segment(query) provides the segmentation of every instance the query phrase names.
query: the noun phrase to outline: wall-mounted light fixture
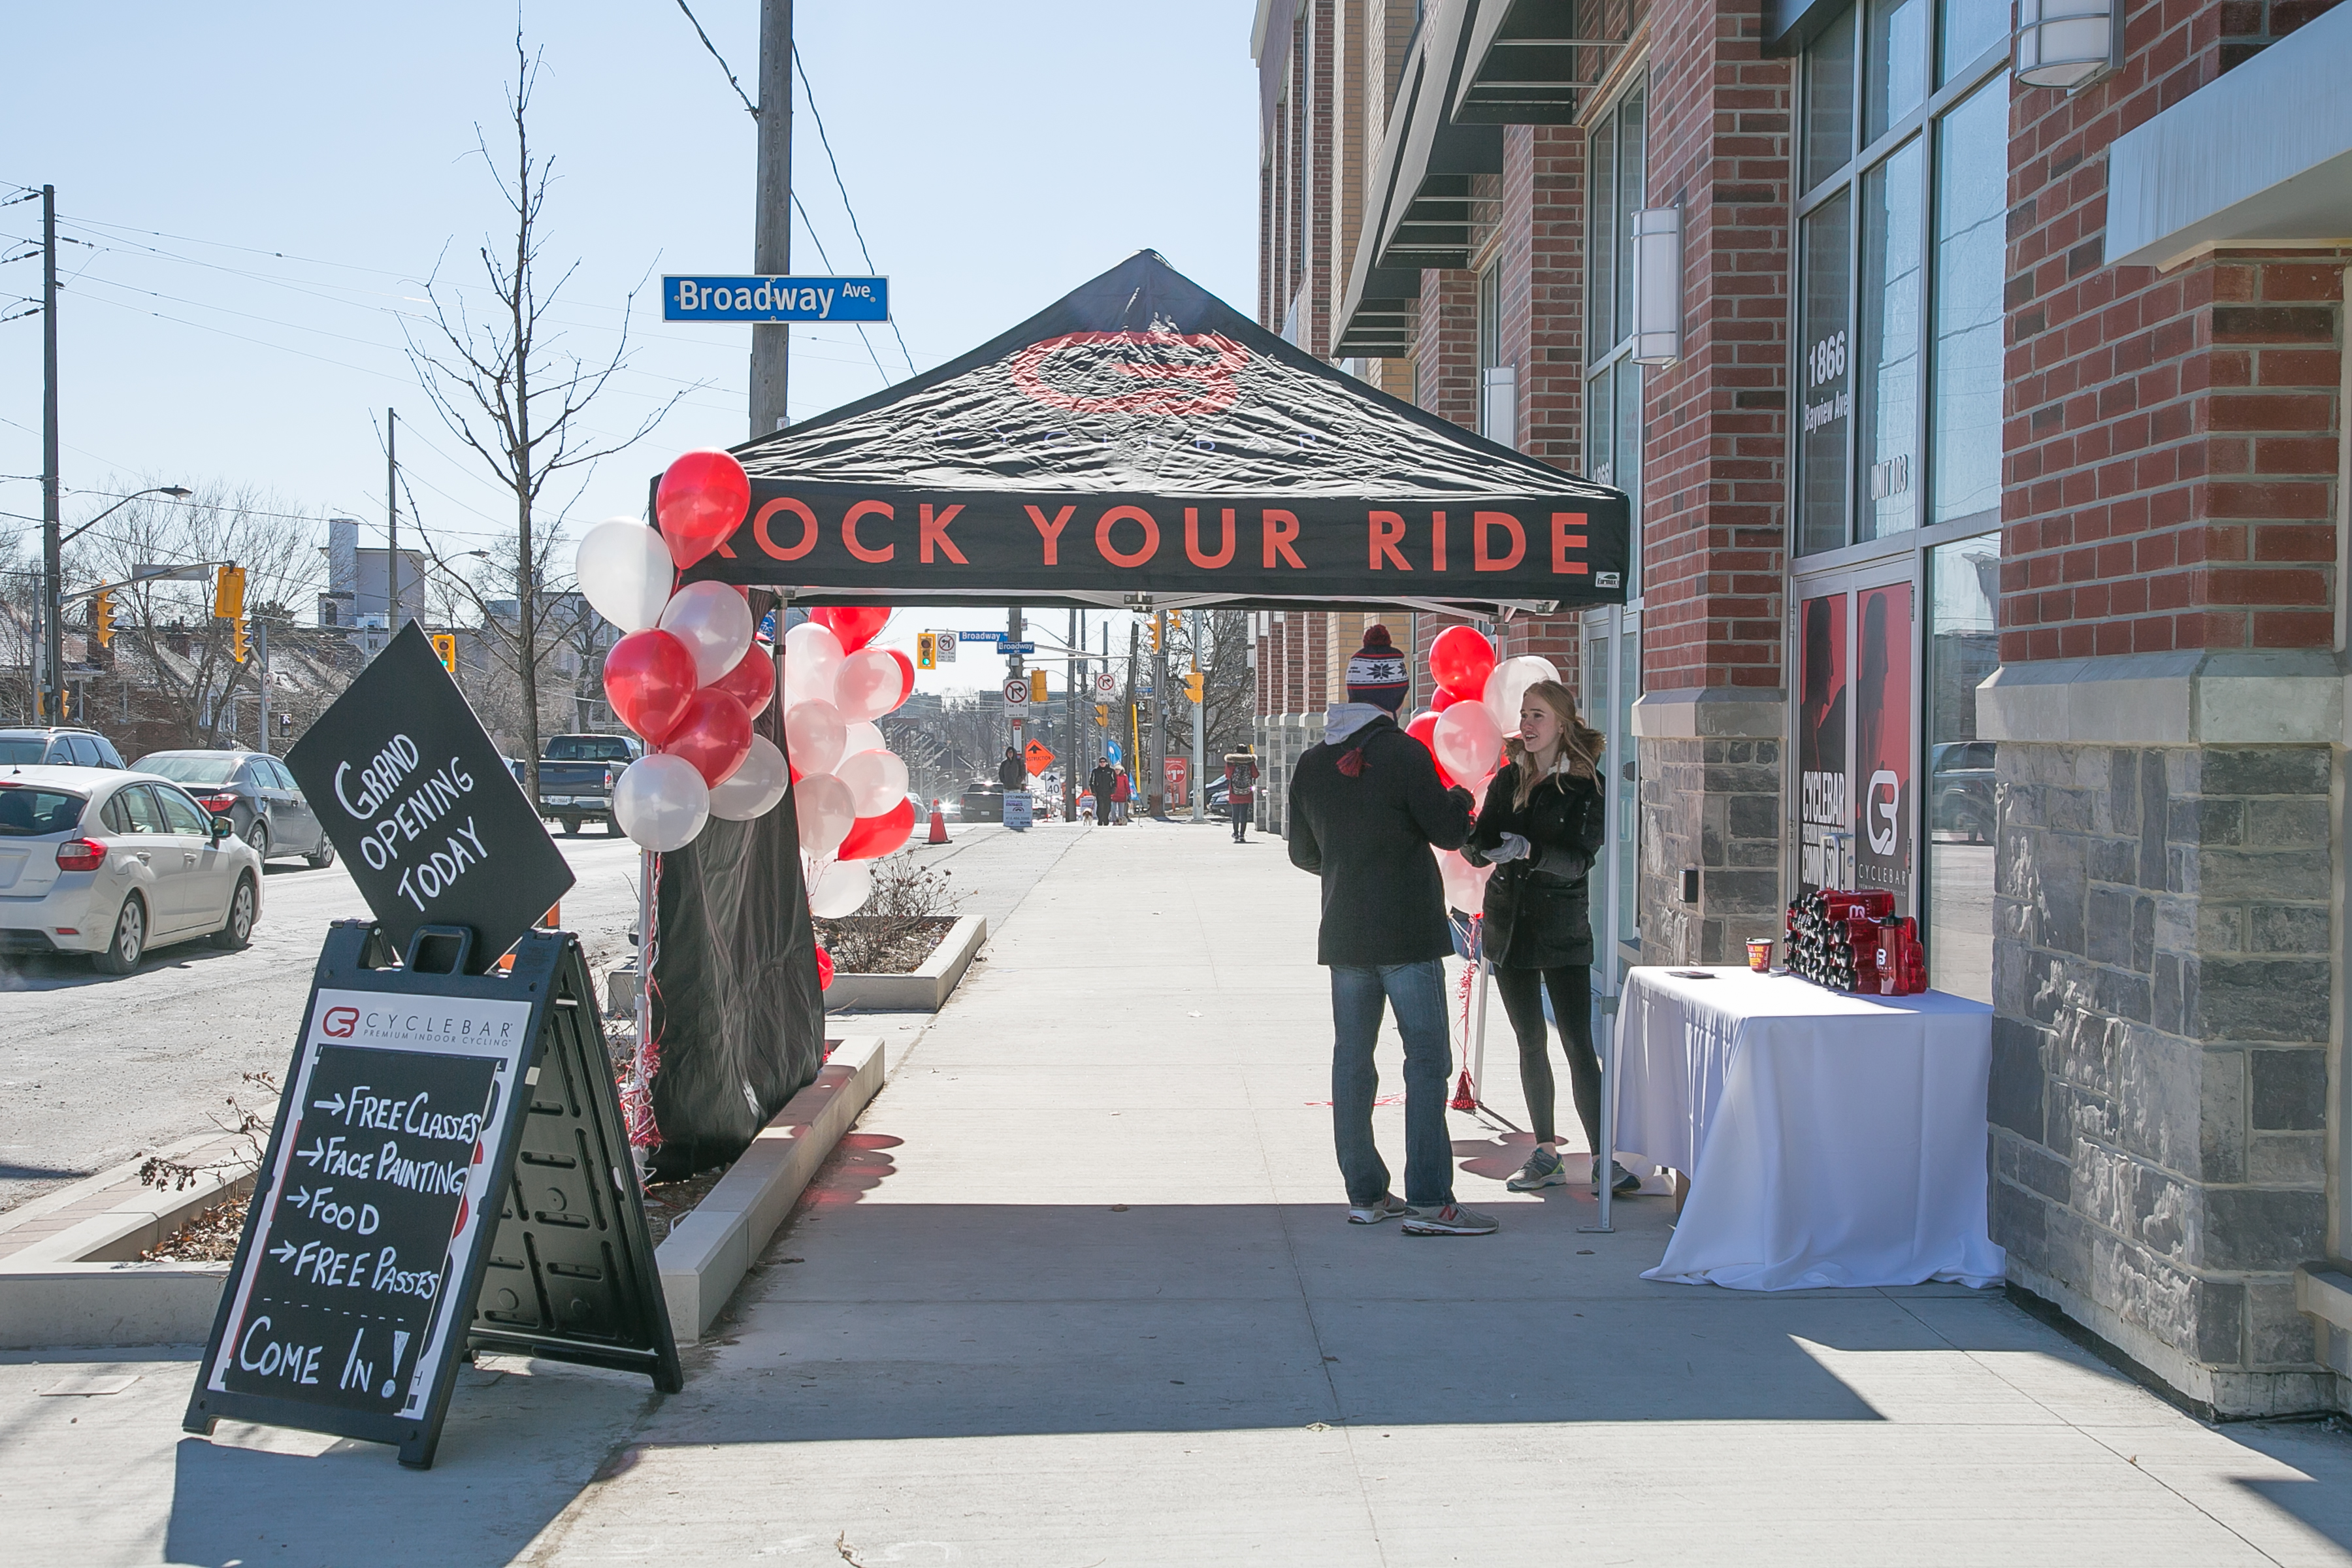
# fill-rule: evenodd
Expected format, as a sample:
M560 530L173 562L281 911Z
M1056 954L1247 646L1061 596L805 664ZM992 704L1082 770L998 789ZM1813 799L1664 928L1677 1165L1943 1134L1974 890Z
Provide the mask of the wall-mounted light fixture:
M2121 29L2116 0L2018 0L2011 63L2016 79L2023 86L2077 89L2120 67Z
M1637 363L1653 365L1673 364L1682 357L1683 217L1679 205L1637 210L1632 214L1631 253L1633 341L1631 358Z

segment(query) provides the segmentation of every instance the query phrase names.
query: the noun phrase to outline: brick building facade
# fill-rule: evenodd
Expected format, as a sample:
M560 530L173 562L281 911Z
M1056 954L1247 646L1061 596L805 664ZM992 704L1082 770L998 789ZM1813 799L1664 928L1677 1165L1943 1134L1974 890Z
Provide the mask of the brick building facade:
M2352 244L2352 115L2334 88L2352 66L2352 17L2324 0L2116 0L2112 48L2068 86L2034 85L2007 5L1959 0L1262 0L1252 42L1264 83L1262 321L1382 388L1634 499L1637 579L1624 608L1495 627L1508 652L1550 657L1609 739L1611 824L1594 990L1607 1010L1631 963L1724 962L1808 886L1885 886L1922 922L1937 986L1992 1003L1997 1019L1987 1181L2013 1286L2057 1306L2189 1398L2234 1414L2344 1407L2352 1359L2344 1034L2342 760L2347 728L2344 286ZM1288 758L1314 740L1365 617L1291 612L1255 621L1266 826L1278 831ZM1633 269L1672 292L1667 342L1633 317ZM1664 267L1632 237L1664 212L1679 230ZM1404 608L1384 619L1418 650L1438 625Z

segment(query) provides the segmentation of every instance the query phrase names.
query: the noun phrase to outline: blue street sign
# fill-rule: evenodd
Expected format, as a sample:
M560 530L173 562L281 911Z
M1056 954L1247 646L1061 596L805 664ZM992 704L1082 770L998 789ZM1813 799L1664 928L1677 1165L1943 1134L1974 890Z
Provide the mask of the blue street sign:
M958 639L962 642L987 643L1001 646L1006 642L1006 634L1001 631L981 630L974 631L968 630L957 632Z
M669 321L742 322L881 322L888 320L888 279L876 277L666 276L663 280L663 320Z
M999 641L997 645L997 653L1006 656L1026 656L1035 653L1035 645L1027 642L1014 643Z

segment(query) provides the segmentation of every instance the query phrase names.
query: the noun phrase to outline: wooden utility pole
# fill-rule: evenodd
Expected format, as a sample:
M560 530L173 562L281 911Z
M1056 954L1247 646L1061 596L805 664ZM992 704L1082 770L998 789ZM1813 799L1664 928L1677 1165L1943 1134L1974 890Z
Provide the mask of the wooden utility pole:
M388 637L398 633L400 614L396 442L396 410L388 407L385 442L387 459L387 536L388 540L386 632Z
M760 275L784 275L791 271L791 138L793 95L793 0L761 0L757 121L758 135L753 270ZM750 384L750 436L755 439L784 427L788 421L788 327L781 323L753 325Z
M62 661L62 555L60 500L57 249L54 185L42 186L44 268L42 306L44 346L43 508L44 558L42 655L45 666L40 716L50 725L63 722L64 674Z

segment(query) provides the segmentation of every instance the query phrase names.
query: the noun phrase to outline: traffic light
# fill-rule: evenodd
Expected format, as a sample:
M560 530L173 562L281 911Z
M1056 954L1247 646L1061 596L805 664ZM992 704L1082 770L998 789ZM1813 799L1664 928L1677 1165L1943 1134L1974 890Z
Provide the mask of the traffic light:
M1203 672L1194 668L1184 676L1184 684L1186 694L1190 701L1197 706L1203 702L1204 682Z
M90 609L90 629L93 639L101 647L110 647L114 634L113 626L115 616L111 588L101 588L92 598Z
M1150 622L1150 648L1155 654L1161 648L1162 631L1160 617L1155 612Z
M234 659L241 664L247 661L251 651L247 625L243 620L231 622L231 637L230 651Z
M1048 701L1047 679L1046 672L1041 668L1033 670L1029 674L1032 704L1042 705Z
M453 634L434 634L430 639L436 654L446 671L453 677L457 672L457 640Z
M1097 704L1095 708L1096 721L1098 726L1107 727L1109 721L1109 707L1106 704Z
M225 565L217 569L214 614L215 618L235 621L242 620L246 582L246 570L235 565Z
M937 669L937 635L931 632L918 632L917 637L917 667L921 669Z

